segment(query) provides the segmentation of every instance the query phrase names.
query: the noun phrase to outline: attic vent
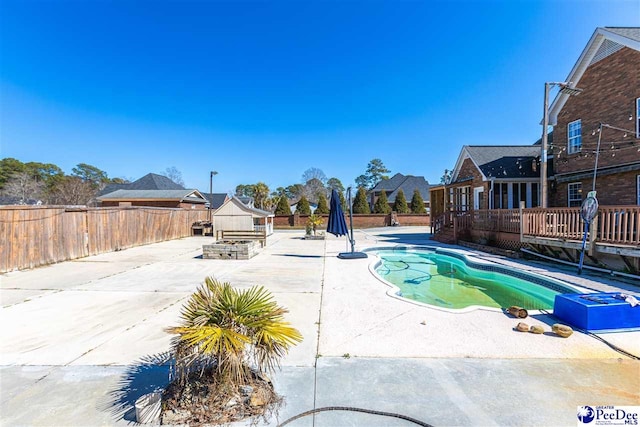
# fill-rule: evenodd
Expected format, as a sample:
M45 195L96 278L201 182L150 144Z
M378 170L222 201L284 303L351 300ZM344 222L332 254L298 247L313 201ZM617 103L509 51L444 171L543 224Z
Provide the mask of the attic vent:
M599 61L616 52L621 49L623 45L617 43L606 39L601 45L589 65L591 65Z

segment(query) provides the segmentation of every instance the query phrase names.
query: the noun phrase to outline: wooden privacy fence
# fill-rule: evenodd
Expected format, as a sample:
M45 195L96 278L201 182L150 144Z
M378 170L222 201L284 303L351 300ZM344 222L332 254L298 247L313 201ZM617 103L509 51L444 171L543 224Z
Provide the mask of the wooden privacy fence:
M8 206L0 208L0 272L31 268L39 266L162 241L191 236L191 227L194 222L207 219L207 211L199 210L136 207L92 208L43 207Z

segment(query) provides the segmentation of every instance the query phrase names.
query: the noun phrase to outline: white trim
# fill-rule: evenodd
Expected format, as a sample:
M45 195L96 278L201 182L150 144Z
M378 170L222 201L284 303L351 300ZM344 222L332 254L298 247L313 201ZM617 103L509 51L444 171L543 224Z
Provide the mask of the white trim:
M640 175L637 175L637 204L640 205Z
M482 186L478 187L476 187L475 186L473 195L474 199L474 210L482 209L481 208L479 204L479 195L480 193L484 193L484 187Z
M640 98L637 98L636 101L636 138L640 138Z

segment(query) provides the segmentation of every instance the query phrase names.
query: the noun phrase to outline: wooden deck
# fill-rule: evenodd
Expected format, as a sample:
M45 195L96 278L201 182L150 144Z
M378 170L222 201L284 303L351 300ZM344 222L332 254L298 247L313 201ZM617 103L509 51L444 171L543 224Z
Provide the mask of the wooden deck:
M521 247L530 245L539 249L558 248L571 259L575 259L577 251L581 250L586 225L580 216L580 208L524 208L504 210L474 210L462 212L447 212L434 221L434 235L448 232L453 235L453 241L466 237L481 234L487 236L494 236L493 240L499 244L499 237L510 236L515 241L519 241ZM621 257L628 269L636 272L640 270L640 206L601 206L589 230L585 247L589 257L596 260L600 254L613 255Z

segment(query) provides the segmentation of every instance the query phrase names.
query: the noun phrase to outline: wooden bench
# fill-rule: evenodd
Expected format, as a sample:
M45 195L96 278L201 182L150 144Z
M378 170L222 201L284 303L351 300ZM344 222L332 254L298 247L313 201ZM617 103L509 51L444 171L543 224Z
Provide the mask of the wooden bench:
M220 234L222 240L256 240L260 241L262 247L266 246L267 236L265 231L238 230L219 230Z

